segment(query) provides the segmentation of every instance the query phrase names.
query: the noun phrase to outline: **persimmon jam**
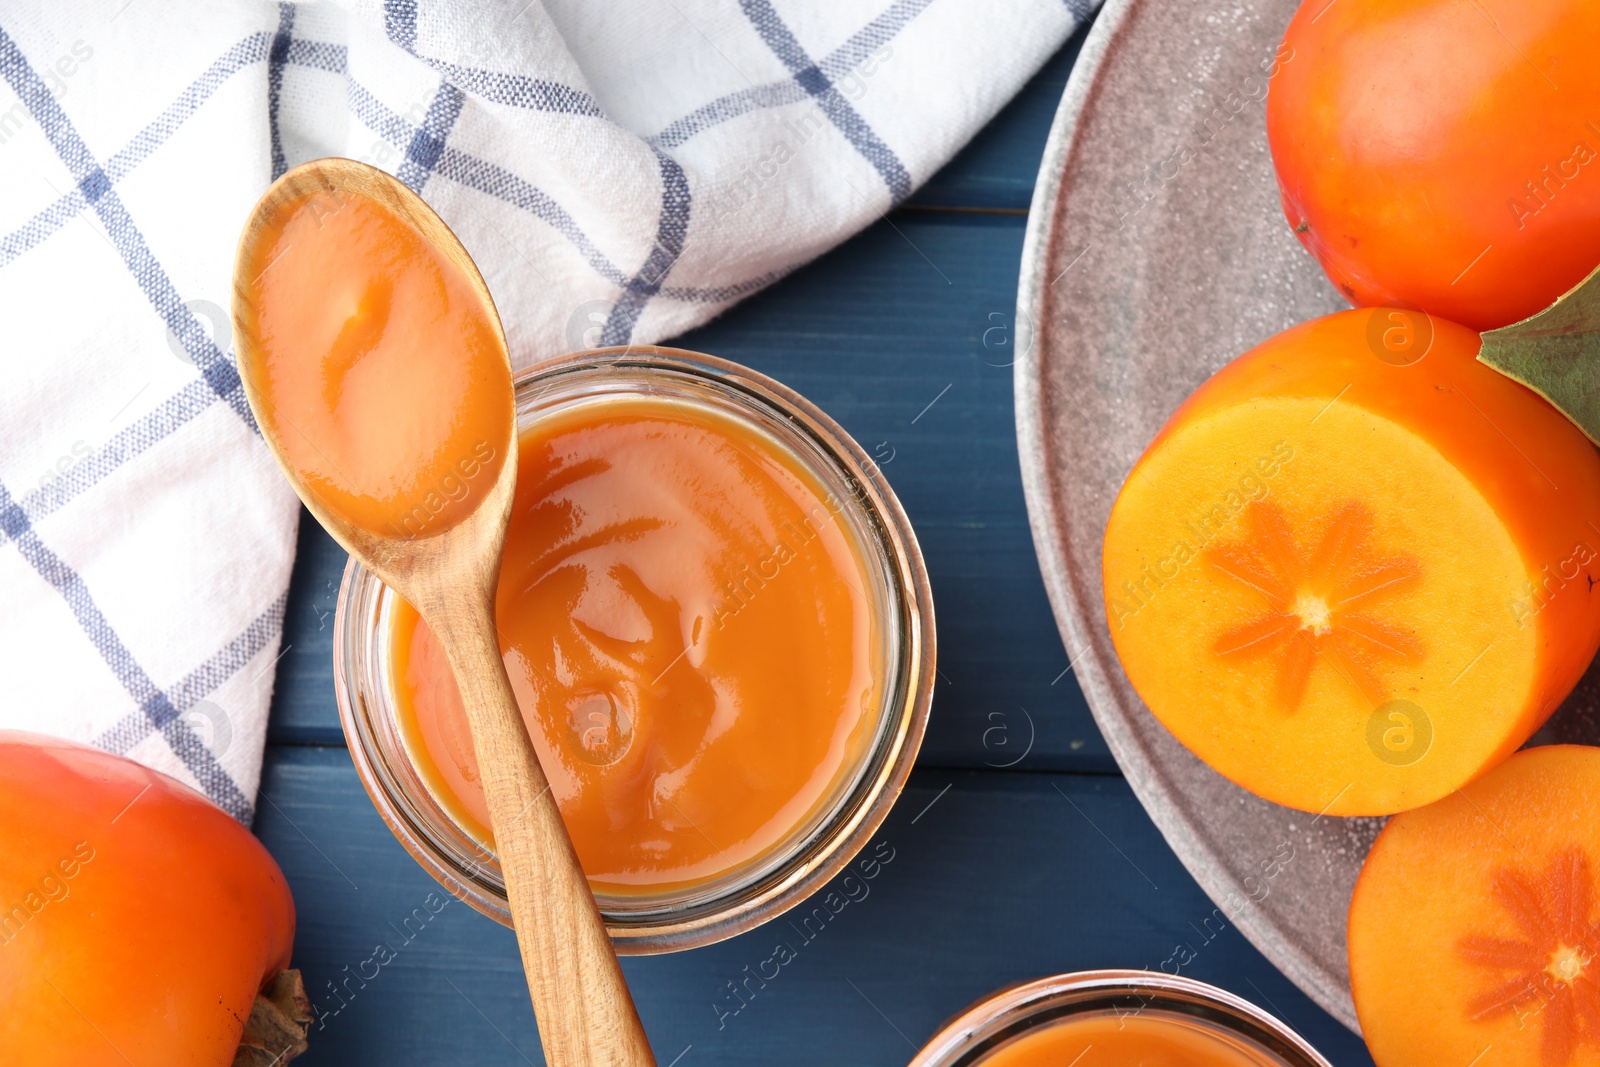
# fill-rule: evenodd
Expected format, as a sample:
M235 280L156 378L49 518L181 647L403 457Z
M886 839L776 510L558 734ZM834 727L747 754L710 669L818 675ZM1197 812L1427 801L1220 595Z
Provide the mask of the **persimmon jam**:
M863 546L827 488L796 454L755 425L696 402L642 395L585 400L538 416L520 435L518 481L498 586L496 612L502 652L524 718L583 866L596 892L620 895L656 894L719 880L760 862L812 821L871 744L880 715L884 639ZM429 791L463 831L492 849L487 811L460 697L440 645L413 609L397 600L390 616L390 685L405 746Z
M1237 1037L1203 1022L1160 1013L1121 1013L1109 1011L1076 1016L1032 1030L980 1060L981 1067L1194 1067L1280 1067L1282 1061Z
M253 358L241 358L240 372L256 399L256 410L308 492L340 518L376 536L410 538L442 533L470 514L497 479L514 418L510 373L492 306L464 272L405 219L370 197L347 190L317 190L264 206L249 262L239 264L239 325L253 334Z

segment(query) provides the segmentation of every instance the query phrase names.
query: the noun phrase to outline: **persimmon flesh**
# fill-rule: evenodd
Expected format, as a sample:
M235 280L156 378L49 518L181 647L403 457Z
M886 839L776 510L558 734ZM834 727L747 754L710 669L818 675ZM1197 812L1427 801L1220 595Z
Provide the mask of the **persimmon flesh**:
M1582 0L1306 0L1291 20L1283 43L1286 55L1267 98L1267 128L1285 213L1301 242L1319 259L1331 280L1355 305L1411 305L1481 330L1514 323L1546 308L1600 263L1600 3Z
M1265 341L1221 370L1177 410L1133 469L1110 513L1103 549L1104 590L1112 637L1126 673L1145 703L1179 740L1223 775L1269 800L1304 810L1344 815L1387 814L1425 804L1458 788L1515 750L1542 723L1581 676L1600 640L1600 458L1581 432L1530 390L1476 362L1477 334L1445 321L1381 309L1338 313L1303 324ZM1416 331L1413 349L1398 355L1383 346L1392 317Z
M1455 795L1390 820L1368 855L1353 896L1347 925L1352 994L1363 1033L1378 1067L1471 1063L1479 1067L1593 1067L1600 1062L1600 844L1600 748L1554 745L1521 752Z
M267 851L246 828L189 787L134 762L96 749L25 733L0 732L0 957L0 1062L51 1067L225 1067L232 1063L258 991L288 966L294 931L294 908L286 881Z

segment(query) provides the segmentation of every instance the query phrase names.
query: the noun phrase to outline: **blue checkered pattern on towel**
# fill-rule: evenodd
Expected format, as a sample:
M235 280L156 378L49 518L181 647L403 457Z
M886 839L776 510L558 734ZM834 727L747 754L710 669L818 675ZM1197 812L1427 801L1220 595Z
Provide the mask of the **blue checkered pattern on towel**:
M261 444L234 365L226 314L233 244L248 207L272 179L305 158L345 154L386 168L427 198L462 236L494 290L518 366L582 346L658 341L706 320L882 216L951 156L1091 12L1092 0L882 0L865 8L813 0L679 0L675 4L392 0L317 4L123 0L65 6L37 0L0 11L0 315L8 337L0 358L0 725L72 737L132 756L191 783L246 823L253 817L273 672L280 650L298 507Z

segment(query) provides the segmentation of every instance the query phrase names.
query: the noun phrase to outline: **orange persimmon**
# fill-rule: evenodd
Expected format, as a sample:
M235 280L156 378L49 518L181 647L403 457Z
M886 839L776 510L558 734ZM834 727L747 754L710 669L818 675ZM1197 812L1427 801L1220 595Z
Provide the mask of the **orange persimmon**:
M0 731L0 1062L38 1067L223 1067L232 1063L258 992L288 966L295 924L293 902L282 872L258 840L235 820L187 786L127 759L81 745L24 733Z
M1392 309L1346 311L1304 323L1262 343L1221 370L1176 411L1131 472L1110 514L1103 549L1104 590L1111 634L1128 677L1151 710L1185 745L1226 777L1269 800L1309 811L1348 815L1387 814L1428 803L1458 788L1514 751L1546 719L1583 673L1600 639L1600 457L1580 431L1532 391L1477 362L1478 335L1452 323Z
M1555 746L1522 751L1459 793L1391 820L1377 839L1357 882L1349 912L1348 939L1352 993L1363 1033L1378 1067L1457 1064L1490 1067L1592 1067L1600 1062L1600 897L1595 881L1600 865L1600 748Z
M1267 94L1267 127L1285 212L1300 241L1319 259L1331 280L1355 305L1411 305L1481 330L1503 326L1542 311L1600 263L1600 8L1592 0L1308 0L1291 20L1283 43L1287 58Z

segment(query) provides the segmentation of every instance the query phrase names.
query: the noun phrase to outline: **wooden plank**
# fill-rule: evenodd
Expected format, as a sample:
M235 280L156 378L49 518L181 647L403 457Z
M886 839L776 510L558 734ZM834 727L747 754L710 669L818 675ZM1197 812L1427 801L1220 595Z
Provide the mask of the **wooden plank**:
M1013 425L1009 330L1023 229L1021 217L903 211L677 343L750 365L801 391L839 420L878 461L910 514L928 562L938 617L941 678L923 758L925 766L977 767L1018 762L1023 769L1116 770L1072 675L1040 582L1020 484ZM286 625L289 650L280 665L270 738L279 743L339 743L331 680L331 614L345 556L309 520L303 524Z
M827 900L826 890L801 910L720 945L624 963L662 1067L763 1064L843 1067L899 1064L951 1014L996 987L1043 974L1097 967L1163 967L1221 985L1286 1017L1341 1067L1371 1065L1359 1041L1308 1001L1251 948L1185 873L1120 778L1106 776L920 771L871 849L882 859L874 877L835 882L837 912L804 919ZM306 1065L516 1065L542 1062L512 933L445 896L390 835L367 800L342 749L296 747L269 749L256 829L287 872L300 910L296 958L320 1013ZM782 965L768 964L782 943L795 957Z
M296 554L285 613L283 644L277 668L268 728L268 743L343 745L333 681L333 632L339 587L348 556L302 507L300 515Z

